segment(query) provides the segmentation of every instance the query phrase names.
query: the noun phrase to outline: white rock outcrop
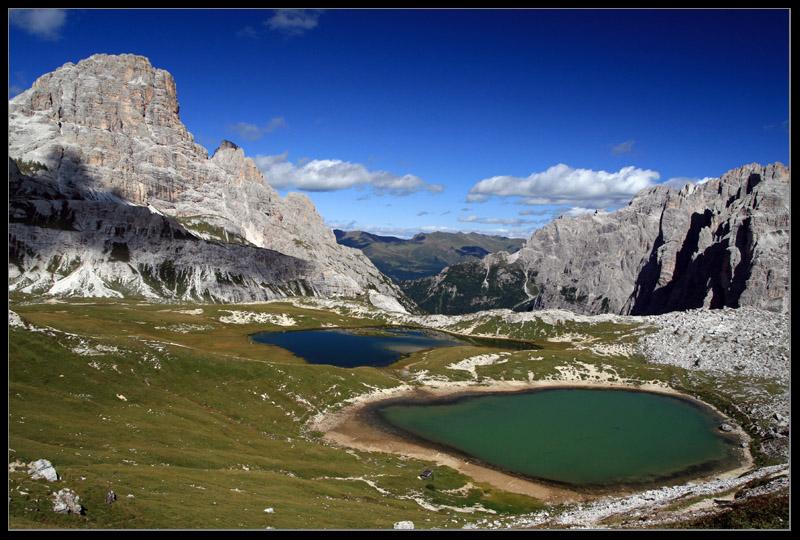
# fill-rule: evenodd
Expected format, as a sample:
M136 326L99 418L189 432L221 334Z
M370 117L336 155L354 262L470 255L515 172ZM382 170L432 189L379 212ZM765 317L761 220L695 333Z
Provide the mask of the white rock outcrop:
M79 514L83 513L83 509L80 503L80 497L72 490L68 488L63 488L54 494L53 512L57 513L68 514L70 513Z
M35 480L40 479L44 479L50 482L54 482L58 480L58 474L50 461L44 459L40 459L28 464L28 473L31 478Z

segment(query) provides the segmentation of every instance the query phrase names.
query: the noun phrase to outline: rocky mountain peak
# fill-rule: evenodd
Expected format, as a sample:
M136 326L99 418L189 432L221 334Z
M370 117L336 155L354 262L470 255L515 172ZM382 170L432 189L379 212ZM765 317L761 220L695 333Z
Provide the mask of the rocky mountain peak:
M215 151L213 155L216 156L218 152L222 151L231 150L235 151L240 149L240 147L234 143L228 140L223 140Z
M333 232L326 227L307 195L280 197L240 146L223 140L211 158L180 121L176 82L168 72L155 68L143 56L98 54L74 64L67 64L39 78L30 89L9 100L9 156L21 163L35 163L35 168L19 176L10 190L15 196L9 214L15 216L10 242L16 241L15 253L26 254L13 269L18 287L41 291L54 290L54 284L62 279L47 272L25 277L42 253L59 252L59 246L32 245L31 226L53 219L53 212L68 212L71 231L80 223L85 243L99 242L106 246L125 243L130 254L130 238L114 238L124 228L151 220L139 208L169 221L158 226L174 240L192 237L207 242L220 242L264 250L297 260L309 262L305 265L292 263L291 282L308 279L306 286L296 286L294 290L353 295L372 289L391 296L403 296L361 252L337 244ZM89 279L107 293L102 266L110 260L93 255L94 268L80 267L94 276L71 280L81 286L57 288L79 294ZM83 213L95 211L110 221L104 237L89 239L91 226L83 221ZM233 275L261 275L261 270L241 268L247 260L264 262L264 255L243 254ZM62 201L47 208L33 208L23 194L34 192L47 199ZM196 276L198 264L210 264L200 252L198 260L183 260L186 276ZM127 207L117 212L117 218L129 213L126 227L111 226L116 214L108 207L100 208L101 203ZM75 244L76 239L58 235L47 242ZM274 296L283 285L275 285L273 292L251 291L256 296ZM156 267L163 263L151 254L146 267ZM146 281L139 269L125 279ZM280 272L262 283L269 285L282 277ZM215 290L216 298L231 298L229 293ZM175 256L149 246L162 257ZM103 230L100 217L94 229ZM205 277L197 282L213 284Z
M192 137L180 122L176 83L167 71L154 68L146 57L128 54L116 56L98 54L74 64L68 63L54 71L39 78L28 92L24 107L28 106L30 112L46 114L61 124L61 128L75 126L99 129L113 133L123 133L143 139L150 139L159 144L193 144Z
M585 314L610 313L645 315L690 309L750 306L785 313L789 311L790 169L779 162L763 166L754 163L734 169L701 185L688 185L678 190L660 185L639 192L627 206L614 212L598 212L577 217L562 217L535 231L528 239L524 248L510 257L502 253L491 254L480 262L447 269L437 276L405 285L407 293L423 307L446 313L460 313L501 306L521 310L559 308Z

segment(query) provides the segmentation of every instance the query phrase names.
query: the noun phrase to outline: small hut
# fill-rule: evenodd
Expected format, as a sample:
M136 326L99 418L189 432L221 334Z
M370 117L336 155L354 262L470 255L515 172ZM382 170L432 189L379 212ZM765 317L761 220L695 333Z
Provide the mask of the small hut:
M434 478L434 474L432 470L428 469L426 469L418 476L422 479L432 479Z

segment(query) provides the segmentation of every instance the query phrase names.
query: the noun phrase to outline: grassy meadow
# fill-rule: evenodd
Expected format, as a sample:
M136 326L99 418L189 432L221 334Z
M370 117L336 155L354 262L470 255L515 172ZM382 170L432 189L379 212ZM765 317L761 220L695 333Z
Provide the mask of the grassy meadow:
M359 326L372 321L278 304L251 306L169 306L133 302L87 301L55 304L17 304L10 308L36 330L9 328L9 461L28 462L43 458L52 462L61 479L50 486L43 480L30 480L25 471L9 473L9 528L391 528L396 521L409 520L430 527L462 526L467 511L478 506L495 511L533 510L539 502L474 486L454 471L438 470L434 482L423 482L417 475L434 464L413 462L398 456L364 454L328 447L303 429L309 417L372 389L398 385L392 374L371 368L348 369L307 365L283 350L252 342L248 335L276 327L268 323L226 324L218 320L233 310L291 315L300 327ZM79 495L84 515L52 513L52 492L67 486ZM118 496L114 504L103 503L109 488Z
M544 507L543 502L476 483L454 470L398 455L362 452L327 445L306 424L316 415L342 407L350 399L377 389L420 383L421 376L457 381L530 380L562 377L565 367L578 371L591 365L585 376L661 382L705 396L725 408L725 393L719 382L668 367L648 365L634 355L605 355L575 347L569 340L547 341L559 332L591 333L595 344L634 342L641 329L608 323L596 326L504 328L505 323L487 320L479 331L537 341L541 350L504 352L504 362L461 371L451 365L477 354L497 353L496 349L454 347L416 353L388 368L345 368L307 364L284 350L253 342L248 336L259 331L306 328L379 325L389 322L383 313L367 310L321 310L288 301L245 305L168 305L129 300L76 300L44 303L12 297L9 307L26 326L9 324L9 463L49 459L60 477L58 483L30 479L25 468L9 473L9 529L175 529L388 529L399 521L413 521L416 528L461 528L471 522L493 516L533 512ZM66 486L79 494L84 513L63 515L52 512L53 493ZM436 468L433 481L418 478L425 468ZM109 489L118 497L112 505L103 502Z

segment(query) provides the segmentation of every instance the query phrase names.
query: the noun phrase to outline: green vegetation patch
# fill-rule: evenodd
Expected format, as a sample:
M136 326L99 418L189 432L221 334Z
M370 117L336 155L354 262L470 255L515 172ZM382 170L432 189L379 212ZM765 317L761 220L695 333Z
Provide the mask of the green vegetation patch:
M39 331L10 327L9 364L9 460L27 463L42 458L52 462L61 479L54 483L31 479L24 470L9 474L9 525L13 529L30 528L391 528L396 521L412 520L420 527L452 528L487 515L487 508L535 508L537 501L509 503L500 493L467 493L469 479L439 466L432 491L418 475L430 464L397 456L347 451L324 444L317 433L306 432L306 423L316 415L340 408L347 400L375 389L390 388L399 383L389 372L372 368L347 369L304 364L290 355L250 341L249 334L279 325L258 320L258 315L290 317L300 327L317 327L333 324L363 326L366 321L334 313L302 309L283 303L237 306L152 304L130 301L84 301L66 303L13 305L12 310ZM82 515L52 513L52 493L64 486L76 491L85 510ZM118 496L113 505L103 502L109 488Z
M663 528L676 529L790 529L790 504L788 492L764 495L748 498L742 501L735 501L728 509L716 514L692 520L665 525Z
M27 176L34 176L40 171L44 170L44 171L48 170L46 166L39 162L32 160L24 160L20 158L14 158L14 161L19 169L21 173Z
M9 528L391 528L394 522L412 520L417 528L456 528L491 517L537 511L542 502L483 486L446 467L396 455L355 451L328 445L310 428L312 419L340 409L359 396L405 383L418 386L428 379L483 384L499 381L559 380L563 372L601 374L607 381L656 382L702 398L747 427L749 419L734 406L744 388L754 384L784 392L782 384L650 364L634 354L599 354L586 344L634 343L646 330L630 324L562 322L513 324L498 317L453 321L446 331L514 337L535 342L541 349L521 350L480 347L447 347L418 352L387 368L362 367L353 369L307 364L284 350L254 342L249 336L265 330L375 327L392 322L385 313L360 309L356 302L322 311L292 301L239 305L199 304L154 304L135 300L89 299L41 304L15 293L9 307L35 330L9 326L9 461L51 460L61 478L54 483L31 479L24 470L9 473ZM51 494L66 486L81 496L82 516L53 514ZM464 369L464 361L479 355L494 355L499 360ZM783 520L780 499L765 501L763 508ZM118 495L114 504L102 502L110 488ZM419 478L424 469L434 470L434 478Z
M405 294L415 301L419 307L427 312L452 315L471 313L485 309L524 309L527 297L523 290L538 292L538 288L534 282L535 272L531 272L530 276L526 276L526 272L521 263L493 264L488 269L480 262L457 264L449 267L442 275L399 283Z

